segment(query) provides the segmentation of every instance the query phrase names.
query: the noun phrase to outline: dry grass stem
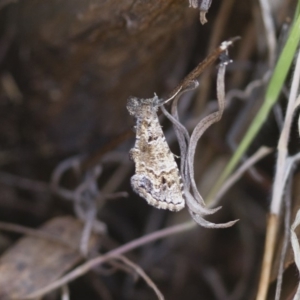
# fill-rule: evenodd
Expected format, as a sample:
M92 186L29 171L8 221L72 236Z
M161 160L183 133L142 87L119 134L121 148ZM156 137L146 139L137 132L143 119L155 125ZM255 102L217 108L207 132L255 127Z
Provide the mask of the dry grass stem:
M294 255L295 263L297 267L299 272L300 272L300 248L297 236L295 230L299 225L300 223L300 210L298 210L297 214L293 223L291 227L291 242ZM299 300L300 298L300 282L299 284L296 293L294 296L293 300Z
M201 272L203 277L207 283L210 287L212 292L214 295L216 300L220 300L229 299L229 297L223 281L222 278L218 272L218 271L213 268L204 268Z
M266 237L265 244L263 260L261 270L259 285L256 300L265 300L266 298L269 285L271 269L273 261L274 250L276 245L278 229L278 221L279 216L271 213L268 217Z
M287 251L289 243L290 237L291 215L291 200L292 180L291 175L288 180L287 185L285 197L285 212L284 221L285 219L284 226L284 233L283 244L280 257L280 261L278 271L276 287L275 300L280 300L282 287L283 278L284 266Z
M22 189L37 192L49 193L50 191L50 187L48 183L45 183L41 181L24 178L19 176L10 174L5 172L0 172L0 182L7 185L16 187Z
M272 262L277 238L278 225L280 214L281 214L282 200L286 183L287 175L287 169L289 168L288 151L288 145L290 134L291 126L296 105L298 90L299 90L300 74L300 51L297 56L296 65L292 81L291 89L286 113L283 127L278 144L278 156L276 164L276 171L274 180L272 197L269 220L267 230L267 235L265 245L265 249L261 273L259 288L257 296L257 300L265 300L267 295L267 294Z
M293 77L292 82L290 94L283 128L280 137L278 145L278 157L276 165L276 171L274 183L273 188L273 192L271 206L271 213L276 214L280 214L282 200L282 196L284 189L284 181L286 169L286 162L288 154L288 145L291 127L292 122L299 88L300 76L300 53L299 51L297 58L296 66Z
M217 205L226 192L241 178L243 174L247 171L255 164L273 151L271 148L265 147L261 147L238 168L224 183L220 189L216 196L210 204L212 206L213 206Z
M170 98L173 98L175 94L176 96L178 93L178 91L182 91L188 89L192 81L196 80L207 68L219 58L222 53L227 52L229 46L233 44L235 41L239 39L239 37L235 37L230 40L226 41L223 43L213 51L194 69L185 77L183 81L178 84L176 88L170 93Z
M93 208L95 209L91 209L87 212L84 227L82 233L80 244L80 250L81 254L85 257L87 257L88 253L88 245L90 237L92 233L93 227L96 217L97 211L95 207Z
M136 264L131 261L124 256L121 255L114 258L115 259L121 260L123 263L131 267L136 273L142 277L150 288L152 288L156 295L159 300L163 300L165 299L163 295L155 284L151 279L144 271L143 269Z
M276 32L274 23L271 10L270 4L268 0L259 0L260 3L262 16L265 28L265 34L268 46L269 58L269 66L271 69L274 65L276 57L276 44L277 46L276 37Z
M61 300L70 300L70 294L69 289L67 285L64 285L61 290L62 290Z

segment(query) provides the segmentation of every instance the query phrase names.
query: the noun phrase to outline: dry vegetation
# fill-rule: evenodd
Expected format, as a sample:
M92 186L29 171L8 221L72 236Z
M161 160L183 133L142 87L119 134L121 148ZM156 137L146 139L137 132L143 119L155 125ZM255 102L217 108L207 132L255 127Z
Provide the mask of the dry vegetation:
M296 120L292 119L297 103L300 63L291 70L277 102L229 180L214 187L230 158L237 148L264 101L269 82L280 53L286 42L297 4L297 0L250 0L213 0L207 16L208 23L200 25L197 1L179 0L0 0L0 296L0 300L19 299L104 299L144 300L151 299L189 300L198 299L237 300L292 299L298 287L298 271L291 245L289 232L299 206L300 178L296 163L299 159L299 136ZM178 84L223 41L236 36L242 37L228 51L233 62L227 68L225 77L226 107L221 120L208 129L198 142L194 162L196 185L209 207L222 206L222 210L204 219L217 224L240 219L233 227L221 229L208 229L195 224L186 208L178 213L154 209L133 192L129 182L135 167L128 157L128 151L134 144L133 120L125 109L128 96L150 98L155 93L165 99ZM190 132L202 118L218 110L216 87L218 62L213 62L199 78L199 86L180 97L178 108L180 120ZM162 113L160 117L165 135L173 153L179 155L180 149L171 123ZM292 234L293 248L297 248L297 232ZM264 253L266 236L268 243Z

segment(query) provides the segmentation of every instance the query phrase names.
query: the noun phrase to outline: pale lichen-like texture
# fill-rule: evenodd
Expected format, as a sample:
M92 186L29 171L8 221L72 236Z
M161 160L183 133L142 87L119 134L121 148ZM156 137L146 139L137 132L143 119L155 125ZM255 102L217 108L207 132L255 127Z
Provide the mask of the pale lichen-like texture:
M135 174L131 179L131 184L134 191L146 200L149 204L162 209L168 209L172 211L179 211L185 206L185 202L183 196L181 180L178 168L173 155L166 141L158 119L157 112L159 101L158 97L154 95L154 98L146 99L129 98L127 108L130 114L134 116L137 120L136 129L136 142L134 148L131 149L130 156L135 163Z

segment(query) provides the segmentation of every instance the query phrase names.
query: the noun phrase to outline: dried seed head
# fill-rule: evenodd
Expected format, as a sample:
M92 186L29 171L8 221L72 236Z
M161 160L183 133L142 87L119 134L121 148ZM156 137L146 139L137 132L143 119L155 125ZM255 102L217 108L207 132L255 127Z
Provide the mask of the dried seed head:
M145 99L141 99L134 97L130 97L127 102L127 110L129 111L130 115L132 115L136 118L143 118L143 115L148 113L149 111L154 109L156 112L159 103L160 101L156 94L153 98Z

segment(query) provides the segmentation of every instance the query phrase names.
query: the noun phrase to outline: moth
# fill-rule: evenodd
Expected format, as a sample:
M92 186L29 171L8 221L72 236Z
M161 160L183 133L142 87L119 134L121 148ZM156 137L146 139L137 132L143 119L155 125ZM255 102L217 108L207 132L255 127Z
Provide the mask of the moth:
M228 46L232 44L237 38L224 42L216 49L201 63L196 68L190 72L171 94L172 96L166 100L159 99L156 95L152 98L146 99L139 99L135 97L128 98L127 107L130 114L136 118L136 139L134 147L129 152L131 158L135 164L135 174L131 179L131 184L134 191L148 202L149 204L161 209L167 209L173 211L178 211L184 208L185 202L193 213L197 214L201 211L204 212L202 197L196 189L193 176L193 159L187 160L182 150L182 160L185 164L181 171L184 177L185 186L184 190L178 167L167 143L158 119L157 112L158 108L181 93L195 88L195 79L202 73L204 69L218 58L222 53L227 51ZM219 120L223 112L223 101L220 105L220 111L217 116L215 112L203 120L205 127L214 123ZM192 135L188 145L188 155L193 158L195 147L193 146L199 138L197 133ZM222 61L221 67L223 66L221 74L225 73L224 66L228 63L226 54ZM196 198L193 201L193 197L189 191L189 185L193 182L193 190ZM190 207L196 204L199 208ZM192 138L196 139L193 143ZM207 209L204 213L208 214Z
M174 156L166 142L164 134L160 125L157 113L158 107L164 103L156 95L152 98L148 99L140 99L133 97L129 98L127 104L127 108L130 114L136 118L136 141L134 146L129 153L131 158L135 164L135 175L131 177L131 184L134 191L140 196L146 200L149 204L161 209L167 209L173 211L178 211L185 207L185 203L183 189L178 167L175 161Z

